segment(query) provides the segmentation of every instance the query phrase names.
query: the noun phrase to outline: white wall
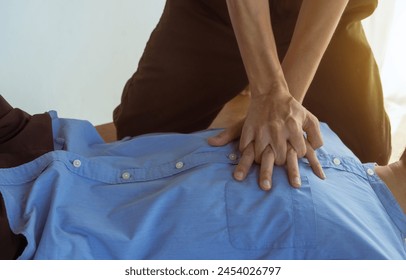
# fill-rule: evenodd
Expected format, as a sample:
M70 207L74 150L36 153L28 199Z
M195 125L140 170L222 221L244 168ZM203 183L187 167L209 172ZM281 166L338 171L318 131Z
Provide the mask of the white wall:
M111 112L119 102L122 90L125 83L135 70L145 45L162 12L165 0L0 0L0 93L15 107L21 108L32 114L56 109L61 117L87 119L96 125L112 121Z

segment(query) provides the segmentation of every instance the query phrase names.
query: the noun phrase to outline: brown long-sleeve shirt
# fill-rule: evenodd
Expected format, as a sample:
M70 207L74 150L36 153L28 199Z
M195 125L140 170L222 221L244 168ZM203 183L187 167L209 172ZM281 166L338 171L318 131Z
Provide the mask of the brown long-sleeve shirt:
M11 168L28 162L54 149L53 143L52 124L49 114L45 113L31 116L31 115L17 108L13 108L0 94L0 168ZM0 259L16 259L22 252L26 245L26 239L20 234L15 234L11 229L7 217L7 213L3 199L0 193Z

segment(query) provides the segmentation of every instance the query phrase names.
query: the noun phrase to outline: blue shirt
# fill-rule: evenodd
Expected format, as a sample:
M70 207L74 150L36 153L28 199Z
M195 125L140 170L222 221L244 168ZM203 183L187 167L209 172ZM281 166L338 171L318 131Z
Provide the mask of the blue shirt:
M28 244L20 259L406 259L406 217L387 187L375 174L373 164L362 164L324 123L321 127L325 145L316 152L328 179L323 180L315 176L305 159L299 160L302 185L300 189L290 188L284 168L275 166L272 191L268 192L261 191L257 185L258 167L254 166L244 183L233 180L232 173L238 160L238 151L236 143L221 147L210 147L206 138L219 132L211 130L188 134L151 134L107 144L101 138L91 124L85 121L58 118L52 111L55 150L19 167L0 170L0 189L5 201L11 228L27 238Z

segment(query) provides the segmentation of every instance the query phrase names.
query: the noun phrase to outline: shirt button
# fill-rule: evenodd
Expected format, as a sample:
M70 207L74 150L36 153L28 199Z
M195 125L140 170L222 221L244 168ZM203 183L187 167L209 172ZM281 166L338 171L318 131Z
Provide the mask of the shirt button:
M341 164L341 160L339 158L335 158L334 157L333 162L335 165L340 165Z
M231 153L232 154L229 154L228 158L230 159L228 160L235 161L237 159L237 155L235 153Z
M129 172L123 172L121 176L122 178L122 179L126 180L130 179L131 175Z
M375 174L373 170L370 168L369 169L368 167L367 172L370 176L373 176Z
M176 169L180 169L184 167L184 163L180 161L175 164Z
M74 167L79 168L81 165L81 161L77 159L75 160L74 160L72 164L73 164Z

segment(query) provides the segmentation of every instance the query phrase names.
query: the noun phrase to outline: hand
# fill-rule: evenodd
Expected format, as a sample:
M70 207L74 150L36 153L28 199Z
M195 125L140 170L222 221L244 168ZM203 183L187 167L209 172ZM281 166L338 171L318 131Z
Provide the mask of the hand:
M259 162L261 165L259 179L259 186L264 190L270 190L272 185L272 179L273 167L275 163L275 156L272 148L268 145L267 145L261 155ZM241 136L242 129L246 120L240 120L217 135L208 139L209 144L215 146L220 146L225 145L237 139ZM242 152L241 159L234 172L234 178L240 181L244 180L248 173L250 168L255 160L255 151L254 144L251 142ZM298 157L297 153L289 143L287 144L286 159L286 165L290 184L295 187L300 187L300 179L298 163ZM326 178L315 153L314 149L307 139L304 139L306 147L306 151L305 156L308 160L314 173L319 177L323 179Z
M275 165L283 165L286 163L287 149L289 143L296 152L299 158L303 157L306 153L307 149L303 132L305 132L308 141L313 149L319 148L322 144L322 139L317 118L312 114L290 95L281 93L277 95L259 95L251 97L251 103L244 123L242 129L240 141L240 151L244 151L251 142L254 146L255 162L261 163L262 159L262 154L269 145L272 150L275 158Z
M262 190L269 191L272 187L272 177L275 158L272 149L268 146L264 151L262 155L262 161L260 166L259 185ZM292 187L299 188L301 185L301 181L298 160L296 151L288 144L287 160L286 165L289 181ZM234 172L234 177L238 180L244 180L250 169L254 161L254 151L253 144L249 144L246 150L244 150L241 159ZM306 140L307 151L305 156L308 160L313 171L319 178L324 179L326 178L322 168L319 162L314 149L310 145Z

